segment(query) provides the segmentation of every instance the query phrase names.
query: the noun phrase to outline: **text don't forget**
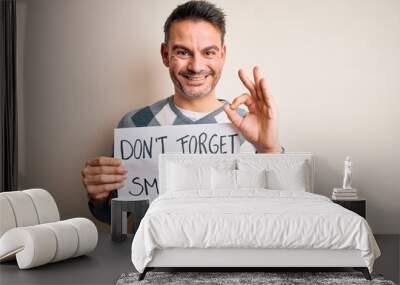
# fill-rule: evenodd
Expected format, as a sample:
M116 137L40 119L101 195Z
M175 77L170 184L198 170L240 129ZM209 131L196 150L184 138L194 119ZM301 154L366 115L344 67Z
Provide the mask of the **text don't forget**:
M232 153L234 152L235 142L234 138L238 136L238 134L223 135L219 135L215 133L211 134L203 132L198 135L185 135L173 141L178 145L178 147L183 153L196 154L221 154ZM120 147L121 159L126 160L134 158L135 159L150 159L153 157L153 153L164 153L167 139L168 141L168 136L161 136L159 137L151 137L147 139L140 139L138 138L133 141L131 141L124 139L120 141Z

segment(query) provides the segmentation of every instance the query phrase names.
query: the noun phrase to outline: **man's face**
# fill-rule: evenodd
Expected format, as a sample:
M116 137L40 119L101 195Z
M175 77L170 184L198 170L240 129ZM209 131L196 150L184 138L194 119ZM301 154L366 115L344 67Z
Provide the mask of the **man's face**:
M175 87L175 91L180 93L188 99L193 99L205 96L211 93L214 89L221 75L225 59L226 48L221 41L221 34L219 30L211 24L205 21L184 20L176 22L171 25L168 43L161 46L161 52L164 64L169 68L170 75Z

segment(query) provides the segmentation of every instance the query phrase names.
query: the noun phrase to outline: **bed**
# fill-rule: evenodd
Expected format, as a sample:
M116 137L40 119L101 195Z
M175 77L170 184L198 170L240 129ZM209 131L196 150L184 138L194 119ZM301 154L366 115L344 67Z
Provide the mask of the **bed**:
M311 153L271 154L238 153L234 154L184 154L166 153L159 156L159 188L160 194L151 204L139 226L132 243L132 262L140 274L139 280L143 279L148 271L156 268L211 267L236 268L242 271L246 268L297 267L351 267L362 271L366 279L370 279L374 261L381 254L366 219L332 202L329 198L314 193L314 159Z

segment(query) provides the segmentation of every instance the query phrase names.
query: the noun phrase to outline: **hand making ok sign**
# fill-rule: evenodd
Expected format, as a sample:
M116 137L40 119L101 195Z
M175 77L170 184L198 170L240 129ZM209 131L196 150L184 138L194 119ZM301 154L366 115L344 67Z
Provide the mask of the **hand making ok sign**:
M226 105L224 106L224 110L231 121L237 129L241 132L245 139L254 145L259 153L281 153L281 147L278 136L277 116L277 112L274 100L268 92L266 82L264 78L261 78L259 69L257 66L253 68L254 83L247 77L242 69L239 70L239 77L251 94L245 93L235 98L230 106ZM245 104L250 111L242 118L235 110L242 104Z

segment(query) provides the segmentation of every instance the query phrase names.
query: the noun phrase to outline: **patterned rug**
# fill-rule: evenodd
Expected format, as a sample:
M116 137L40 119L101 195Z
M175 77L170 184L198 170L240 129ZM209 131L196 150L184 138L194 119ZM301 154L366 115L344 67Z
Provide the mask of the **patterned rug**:
M144 280L138 281L139 273L123 273L116 283L118 285L151 284L155 284L159 285L170 284L174 285L199 284L245 285L249 284L253 285L257 284L276 285L318 284L338 285L357 284L396 285L392 281L386 280L380 275L371 274L372 281L366 280L361 272L161 272L150 271L146 275Z

